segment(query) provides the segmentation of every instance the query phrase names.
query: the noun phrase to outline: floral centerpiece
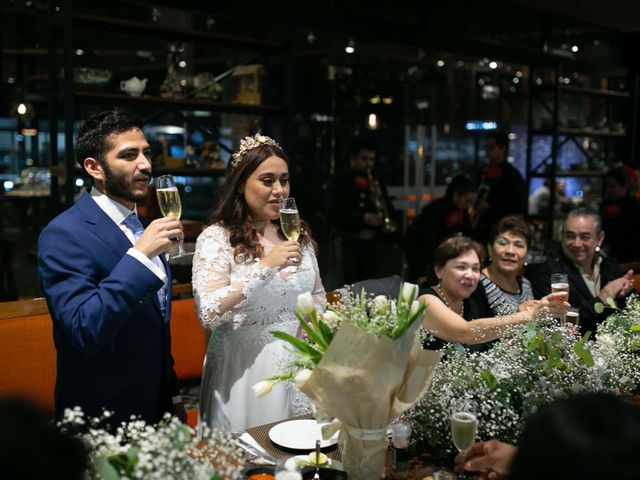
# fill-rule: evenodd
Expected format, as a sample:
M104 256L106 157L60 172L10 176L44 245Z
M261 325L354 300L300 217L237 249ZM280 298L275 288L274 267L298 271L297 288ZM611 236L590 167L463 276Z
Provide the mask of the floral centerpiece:
M637 394L640 387L640 297L633 295L628 299L625 309L619 310L612 301L613 307L616 311L598 326L598 334L594 349L597 365L604 376L616 379L620 383L619 387L622 393Z
M417 300L418 286L404 283L397 299L391 300L382 296L371 298L363 292L359 295L346 294L337 305L332 306L320 317L314 308L309 293L299 296L296 314L308 340L296 338L282 332L272 332L274 336L290 343L296 357L289 372L271 377L271 381L294 379L300 389L311 398L317 409L340 421L323 432L328 438L340 427L339 444L342 449L344 466L351 480L379 478L383 475L387 440L387 425L420 399L429 387L441 353L422 350L418 330L426 306Z
M463 397L473 399L477 405L478 435L482 440L495 439L516 444L527 415L544 403L582 391L633 392L640 383L638 364L640 353L640 332L633 331L640 328L640 302L632 300L624 311L614 313L599 327L597 341L589 341L590 333L581 338L575 329L564 327L553 321L545 321L510 327L502 338L484 353L473 353L457 345L449 345L444 350L445 354L429 392L407 415L413 420L415 438L437 459L443 461L455 453L450 431L449 406L453 399Z
M196 440L193 429L168 414L155 426L149 425L141 420L133 420L118 427L115 434L99 427L110 416L109 412L104 412L102 418L87 418L78 406L74 409L66 409L63 421L58 424L62 430L78 436L86 446L89 452L90 460L86 477L92 479L112 480L140 478L140 479L233 480L240 479L244 461L242 453L235 445L228 434L218 430L213 430L207 441Z

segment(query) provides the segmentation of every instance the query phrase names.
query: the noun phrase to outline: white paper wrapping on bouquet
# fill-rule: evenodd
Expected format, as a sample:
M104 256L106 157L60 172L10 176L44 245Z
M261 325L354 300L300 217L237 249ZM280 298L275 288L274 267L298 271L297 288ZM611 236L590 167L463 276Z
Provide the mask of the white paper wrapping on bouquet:
M385 453L388 441L385 433L388 424L422 398L431 384L441 353L422 349L418 333L420 322L416 322L401 338L394 341L386 337L377 338L345 321L311 375L301 388L323 411L340 420L343 426L338 440L342 447L344 467L352 480L381 477L384 472Z

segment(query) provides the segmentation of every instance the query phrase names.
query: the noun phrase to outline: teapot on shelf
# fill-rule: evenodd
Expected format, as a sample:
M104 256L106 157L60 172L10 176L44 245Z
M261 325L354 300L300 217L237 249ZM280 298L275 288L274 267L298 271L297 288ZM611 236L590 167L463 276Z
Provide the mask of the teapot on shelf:
M141 96L145 89L146 88L147 78L140 80L135 76L127 80L120 82L120 89L128 94L132 96Z

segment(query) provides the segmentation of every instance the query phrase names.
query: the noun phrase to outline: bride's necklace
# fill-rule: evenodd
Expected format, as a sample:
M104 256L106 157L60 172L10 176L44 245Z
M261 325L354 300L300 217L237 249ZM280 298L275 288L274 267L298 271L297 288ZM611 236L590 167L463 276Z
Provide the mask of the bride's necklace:
M451 310L455 313L458 313L450 306L447 295L445 293L440 284L434 286L434 289L445 305ZM464 303L462 300L459 315L464 318Z

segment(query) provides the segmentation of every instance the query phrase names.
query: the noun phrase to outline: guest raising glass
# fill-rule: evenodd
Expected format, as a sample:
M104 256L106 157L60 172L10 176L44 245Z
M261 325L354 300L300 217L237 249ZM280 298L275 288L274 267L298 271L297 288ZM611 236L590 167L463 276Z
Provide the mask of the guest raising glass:
M481 245L467 237L452 237L441 243L434 253L434 270L439 283L433 287L424 289L419 299L428 303L422 325L424 329L431 332L437 339L452 342L470 344L479 344L498 338L503 334L505 326L524 323L550 315L564 315L569 304L557 298L558 294L547 295L531 309L505 316L480 318L475 303L469 298L476 288L480 277L481 261L485 256Z

